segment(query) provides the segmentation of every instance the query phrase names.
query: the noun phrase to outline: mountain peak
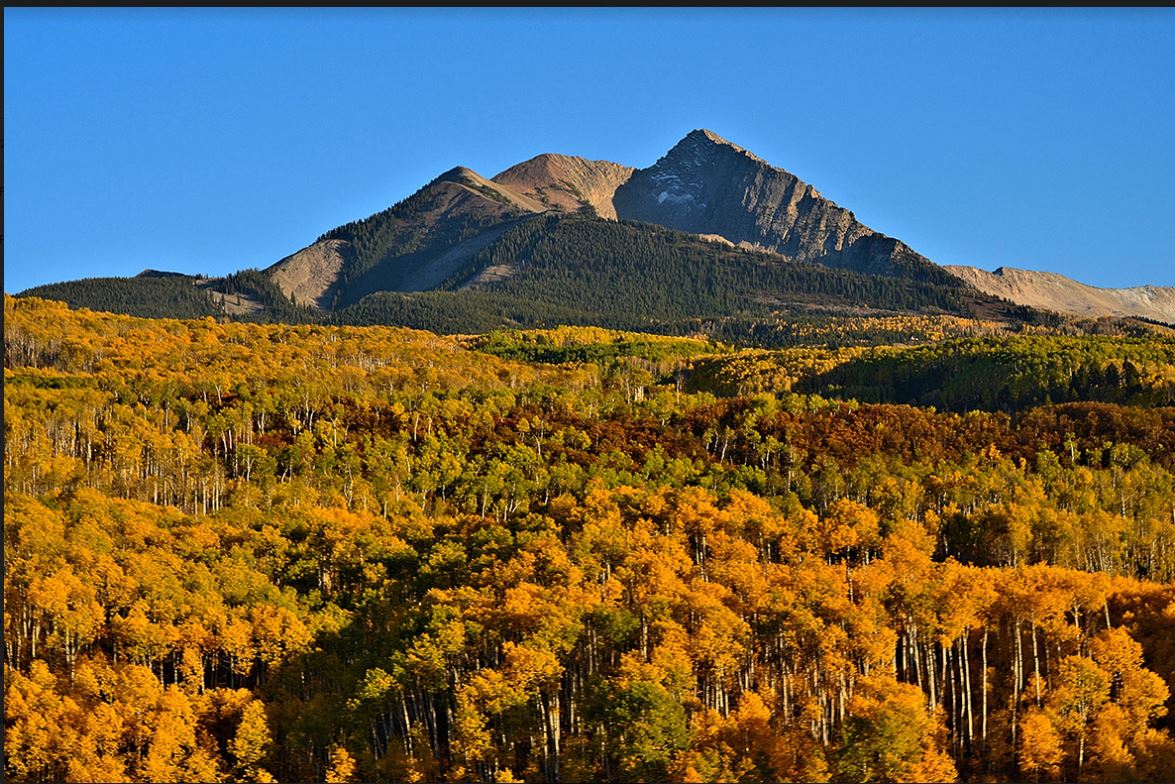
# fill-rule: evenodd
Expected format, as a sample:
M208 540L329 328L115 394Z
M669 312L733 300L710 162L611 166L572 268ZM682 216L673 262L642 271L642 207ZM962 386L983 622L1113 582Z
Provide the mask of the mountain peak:
M702 128L693 130L684 137L673 149L685 148L714 147L723 147L742 154L756 161L762 160L744 148L728 140L711 130Z
M613 219L617 217L612 201L615 190L633 174L633 168L607 161L589 160L581 157L544 153L514 166L496 175L492 181L507 186L555 211L574 211L589 205L602 217Z
M716 133L708 129L694 129L684 138L698 140L707 140L719 144L734 146L732 143Z
M651 167L638 171L617 191L613 201L620 219L641 221L695 234L720 235L732 242L771 251L802 262L844 267L872 274L908 274L944 278L932 263L897 242L862 225L851 212L822 197L813 187L710 130L701 128L691 131Z
M474 180L483 179L475 171L463 166L457 166L437 176L435 182L466 182L470 180Z

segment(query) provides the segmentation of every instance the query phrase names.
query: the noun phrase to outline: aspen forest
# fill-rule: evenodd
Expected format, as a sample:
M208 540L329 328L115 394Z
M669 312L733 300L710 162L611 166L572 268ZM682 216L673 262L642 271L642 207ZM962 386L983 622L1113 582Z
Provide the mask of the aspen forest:
M4 296L4 778L11 782L836 782L1169 781L1175 778L1175 349L1170 330L1091 335L1039 323L1007 335L996 325L955 315L846 320L842 331L771 350L589 327L447 335L405 328L138 318Z

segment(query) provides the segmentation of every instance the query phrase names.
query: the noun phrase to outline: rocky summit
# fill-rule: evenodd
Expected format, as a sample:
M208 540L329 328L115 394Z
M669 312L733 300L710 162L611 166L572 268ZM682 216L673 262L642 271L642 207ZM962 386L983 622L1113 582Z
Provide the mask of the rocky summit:
M617 192L614 200L619 218L644 221L692 233L717 235L737 244L769 251L797 260L877 274L904 272L935 274L935 266L897 240L878 233L858 222L853 213L822 197L816 189L785 170L773 166L708 129L693 130L653 166L637 171Z

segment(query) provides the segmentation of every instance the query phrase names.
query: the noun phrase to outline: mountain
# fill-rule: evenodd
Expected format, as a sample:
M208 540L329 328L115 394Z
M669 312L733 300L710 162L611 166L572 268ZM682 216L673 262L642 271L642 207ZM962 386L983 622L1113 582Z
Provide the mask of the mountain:
M551 210L571 212L589 207L603 217L617 218L611 200L616 189L635 170L605 161L590 161L578 157L544 154L505 170L490 181L467 167L458 167L446 172L404 201L383 212L333 230L308 247L274 264L266 272L289 298L326 309L349 305L376 291L421 291L435 288L522 217Z
M596 325L620 329L678 334L702 331L725 340L770 342L778 321L812 316L887 315L910 313L988 314L1011 320L1032 319L1031 312L991 298L953 279L952 285L907 277L873 275L785 260L776 254L712 242L700 236L643 223L610 221L586 214L549 212L521 221L508 229L433 290L416 292L383 291L368 296L332 316L341 322L363 324L404 324L444 332L480 332L500 326Z
M1145 286L1125 288L1103 288L1090 286L1056 273L1001 267L991 272L969 266L947 265L945 269L981 291L1026 306L1089 318L1135 316L1175 325L1175 287Z
M672 332L701 329L740 340L739 329L750 335L774 334L781 320L818 316L944 313L1014 322L1050 319L978 279L952 274L894 238L875 232L797 177L712 132L695 129L647 169L546 152L487 178L466 167L453 168L386 210L325 232L315 242L268 266L220 278L162 277L156 272L117 281L78 281L39 287L25 293L94 308L149 315L214 313L235 319L400 324L454 333L514 325L588 324Z
M492 180L540 203L547 209L559 211L575 211L588 206L603 218L618 219L613 200L618 188L628 181L636 169L607 161L589 160L580 157L552 154L542 154L510 168L495 176Z
M436 178L412 196L383 212L332 230L310 246L274 264L265 271L289 298L326 308L346 306L377 290L417 291L433 288L518 218L546 210L542 203L505 185L490 181L466 167L457 167Z
M858 222L853 214L821 196L812 186L708 130L694 130L651 167L638 171L616 191L614 201L620 218L643 221L698 234L717 235L733 243L773 252L794 260L876 274L924 276L929 279L946 280L941 269L897 240L878 233Z

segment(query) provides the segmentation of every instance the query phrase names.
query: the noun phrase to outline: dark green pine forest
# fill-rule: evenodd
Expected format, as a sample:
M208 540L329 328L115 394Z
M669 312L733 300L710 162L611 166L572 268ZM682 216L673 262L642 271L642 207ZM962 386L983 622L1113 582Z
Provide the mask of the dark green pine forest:
M725 247L691 235L646 224L606 221L584 215L539 215L514 223L432 291L376 291L338 309L321 311L291 302L264 274L252 269L211 281L184 276L84 280L38 287L21 294L63 300L74 306L142 316L194 317L208 315L248 321L350 325L398 324L447 334L481 332L504 326L548 328L562 324L587 325L678 335L702 332L730 342L776 345L787 340L777 326L788 321L843 315L930 313L1001 318L1028 324L1058 323L1059 317L1003 302L974 291L947 274L901 278L790 262L777 255ZM346 237L356 249L343 273L344 281L366 279L374 268L410 265L414 237L403 238L390 229L397 221L376 217L337 229L323 238ZM487 267L506 271L499 278L478 278ZM254 309L230 308L243 294ZM454 242L475 230L452 228Z

